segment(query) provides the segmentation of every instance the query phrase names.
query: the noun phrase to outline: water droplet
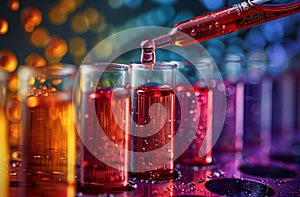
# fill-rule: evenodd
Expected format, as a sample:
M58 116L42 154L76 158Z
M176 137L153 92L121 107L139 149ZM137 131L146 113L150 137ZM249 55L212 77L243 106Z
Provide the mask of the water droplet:
M200 179L196 179L197 184L198 183L200 183L204 182L204 179L203 178L198 178Z
M226 25L223 25L222 28L224 31L226 29Z
M215 25L217 27L219 27L219 22L216 22Z
M212 25L209 25L209 29L212 30Z
M195 29L192 29L190 33L190 35L194 37L195 36L196 36L197 31L196 33Z

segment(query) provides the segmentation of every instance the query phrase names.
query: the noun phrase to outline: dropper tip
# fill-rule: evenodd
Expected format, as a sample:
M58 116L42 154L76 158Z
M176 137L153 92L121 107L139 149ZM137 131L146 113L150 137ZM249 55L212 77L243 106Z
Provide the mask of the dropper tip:
M172 44L172 39L170 35L168 34L165 34L161 35L153 39L152 41L157 49L158 48L159 48L167 46Z
M155 63L155 44L152 40L146 39L142 41L140 45L142 49L141 62L144 63L148 63L152 64Z
M153 40L147 39L146 39L142 41L140 45L141 47L141 48L146 49L149 48L147 49L151 49L155 48L155 44Z

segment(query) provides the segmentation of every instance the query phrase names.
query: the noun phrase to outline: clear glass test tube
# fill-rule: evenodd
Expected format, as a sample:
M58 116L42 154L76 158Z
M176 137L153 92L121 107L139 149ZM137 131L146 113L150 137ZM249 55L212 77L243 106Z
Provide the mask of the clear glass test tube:
M8 197L9 195L9 185L10 187L9 178L9 154L8 133L8 122L5 110L6 89L7 83L8 73L0 68L0 151L1 155L0 162L0 175L1 173L0 186L1 196Z
M196 62L192 63L188 62L177 62L176 93L178 104L177 108L176 127L178 135L181 136L181 140L189 140L185 138L193 139L191 143L186 150L180 150L183 154L176 160L176 163L193 166L198 166L210 164L212 161L212 109L212 101L213 93L209 88L208 84L212 78L213 68L210 63L202 62ZM184 149L185 147L180 148Z
M256 52L258 53L252 53L248 55L246 67L247 67L247 77L246 81L244 85L244 126L243 149L243 155L246 160L251 163L260 163L268 166L270 159L269 161L271 146L271 130L272 108L272 93L273 81L271 77L266 75L267 69L267 61L266 57L264 53Z
M172 63L160 62L153 64L131 64L132 70L132 116L131 139L131 163L130 170L134 178L152 181L156 181L169 180L174 178L174 145L172 140L175 134L176 108L175 81L175 75L176 65Z
M54 64L39 68L35 68L28 66L21 66L18 72L21 84L19 93L22 103L22 124L24 147L22 151L23 160L22 183L21 196L55 196L59 195L70 196L75 196L76 138L76 131L73 116L72 89L76 73L74 65L60 64Z
M90 192L111 192L124 191L128 188L129 168L129 149L130 115L130 66L116 63L91 63L81 65L79 71L79 105L78 118L80 126L78 130L81 140L80 162L79 185L79 190Z
M243 60L240 56L233 54L228 54L224 60L220 61L220 66L222 70L223 76L223 80L225 88L226 96L226 114L224 123L221 134L214 148L217 155L224 155L224 153L241 153L243 148L244 112L244 97Z

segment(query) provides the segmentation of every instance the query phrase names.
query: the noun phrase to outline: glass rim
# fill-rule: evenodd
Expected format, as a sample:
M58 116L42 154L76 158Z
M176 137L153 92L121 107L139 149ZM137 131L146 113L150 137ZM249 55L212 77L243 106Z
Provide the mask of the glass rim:
M76 65L63 63L58 63L56 64L52 64L41 67L33 68L33 72L37 73L44 74L49 77L58 77L71 76L75 76L77 71L77 70L75 66Z
M83 70L90 71L94 71L103 70L105 69L107 71L125 71L129 70L130 66L131 65L121 63L113 62L92 62L90 63L85 63L80 65L80 70L85 69Z
M198 66L207 67L213 67L213 64L211 62L201 61L194 62L184 61L170 61L173 62L178 65L179 68L181 65L186 66L191 66L200 67Z
M157 69L163 70L164 69L175 69L177 68L177 64L174 62L166 62L158 61L160 62L156 62L153 64L146 63L142 63L134 62L130 63L130 65L132 68L133 69L146 69L144 68L152 70Z

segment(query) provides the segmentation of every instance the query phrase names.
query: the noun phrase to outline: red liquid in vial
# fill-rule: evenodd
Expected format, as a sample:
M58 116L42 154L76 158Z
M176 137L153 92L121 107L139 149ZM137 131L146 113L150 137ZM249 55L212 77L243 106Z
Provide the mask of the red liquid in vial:
M208 164L212 162L211 143L211 133L209 132L211 121L212 113L211 104L212 100L211 95L211 91L206 87L193 87L193 92L188 88L184 86L177 86L176 90L176 94L180 101L180 108L177 108L177 117L181 117L181 121L177 121L177 124L181 124L180 125L178 132L179 137L183 131L184 135L194 139L186 150L175 162L179 163L186 165L203 165ZM208 152L205 156L199 157L200 150ZM206 146L201 148L204 138L208 139ZM197 124L197 129L195 132L193 125Z
M96 187L99 189L105 189L105 190L122 188L127 186L128 182L128 168L129 164L128 155L121 151L116 154L112 152L113 146L115 146L121 149L129 150L129 134L125 132L130 130L130 91L123 88L118 88L114 89L110 88L99 88L92 91L83 93L83 111L83 135L86 141L92 144L92 150L83 147L81 178L80 177L81 186L92 187ZM117 169L107 165L98 159L99 158L106 160L113 161L117 166L121 166L124 170ZM101 139L97 138L100 131L96 129L96 124L100 124L103 131L109 140ZM92 114L96 112L96 117ZM112 112L114 108L116 112Z
M168 146L166 151L159 151L159 153L152 158L142 157L144 158L132 158L132 163L134 170L143 171L133 174L138 178L152 180L156 180L173 179L174 168L173 157L174 146L170 143L169 143L174 136L175 130L175 118L176 114L175 105L175 93L169 88L153 83L148 83L135 89L133 97L133 106L132 117L136 125L132 129L138 135L134 136L131 136L132 150L136 152L144 152L153 151ZM147 131L143 128L149 124L154 126L149 127L152 131L147 137L138 137L142 135L144 136ZM153 164L161 163L165 164L161 167L154 170L152 168ZM166 113L161 112L162 108L150 107L154 104L158 104L162 105ZM163 120L163 125L160 129L155 126L160 125Z

